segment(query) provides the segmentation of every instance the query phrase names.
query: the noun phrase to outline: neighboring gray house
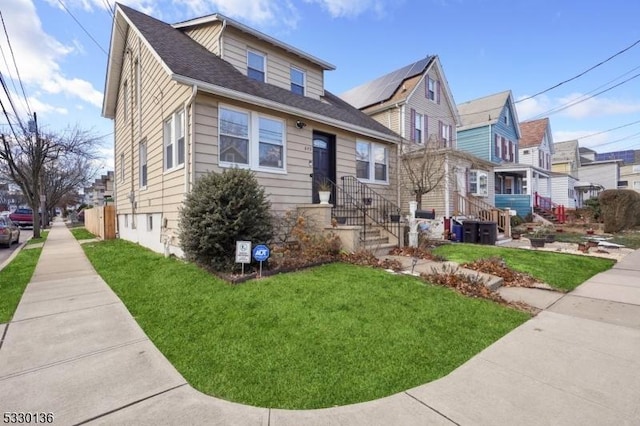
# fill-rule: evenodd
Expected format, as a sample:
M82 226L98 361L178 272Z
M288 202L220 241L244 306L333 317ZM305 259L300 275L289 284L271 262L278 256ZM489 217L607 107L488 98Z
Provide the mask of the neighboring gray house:
M579 147L580 159L580 164L578 170L578 177L583 187L588 183L590 187L597 188L598 186L602 189L618 189L620 178L620 168L624 161L619 159L599 160L598 153L591 149L584 147ZM597 192L595 195L591 190L591 196L597 196Z

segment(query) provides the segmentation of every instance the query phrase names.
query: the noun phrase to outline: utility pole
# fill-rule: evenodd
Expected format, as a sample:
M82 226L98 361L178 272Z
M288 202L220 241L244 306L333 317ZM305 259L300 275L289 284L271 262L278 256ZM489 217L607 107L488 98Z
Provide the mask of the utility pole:
M40 237L41 222L46 206L43 185L42 166L43 162L41 157L44 153L43 147L40 145L40 141L38 133L37 115L34 111L33 116L33 120L29 124L29 130L34 132L35 141L34 142L34 160L32 167L32 175L33 183L37 190L33 194L34 198L33 213L33 235L35 239ZM42 212L37 212L39 208Z

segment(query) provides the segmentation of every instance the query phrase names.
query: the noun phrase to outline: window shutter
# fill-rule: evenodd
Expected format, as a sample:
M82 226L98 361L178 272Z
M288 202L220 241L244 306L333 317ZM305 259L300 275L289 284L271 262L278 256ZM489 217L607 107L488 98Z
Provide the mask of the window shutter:
M440 104L440 91L441 93L440 85L440 81L438 81L436 80L435 84L436 94L437 104Z
M501 137L502 145L502 157L505 161L508 157L508 156L506 140L505 138Z
M499 137L496 133L495 138L495 140L494 153L496 157L500 158L500 154Z
M413 109L411 109L410 116L410 140L414 142L415 142L415 137L416 131L415 133L416 125L416 111Z
M508 142L509 150L509 161L513 162L514 160L513 146L513 142L509 140Z
M425 82L425 95L426 99L429 99L429 95L430 79L429 75L427 74Z
M439 120L438 123L438 128L439 142L439 146L442 147L443 137L443 125L442 121Z

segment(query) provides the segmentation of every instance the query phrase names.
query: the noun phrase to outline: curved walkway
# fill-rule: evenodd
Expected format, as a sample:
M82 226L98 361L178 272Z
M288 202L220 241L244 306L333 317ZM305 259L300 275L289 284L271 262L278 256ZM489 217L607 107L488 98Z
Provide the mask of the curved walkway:
M94 270L77 242L62 222L56 222L52 228L35 271L11 323L0 326L0 412L53 412L56 424L161 425L419 425L432 424L489 425L640 425L640 250L632 253L608 271L597 275L442 379L380 400L334 408L295 411L244 406L207 396L193 389L148 339L122 303Z

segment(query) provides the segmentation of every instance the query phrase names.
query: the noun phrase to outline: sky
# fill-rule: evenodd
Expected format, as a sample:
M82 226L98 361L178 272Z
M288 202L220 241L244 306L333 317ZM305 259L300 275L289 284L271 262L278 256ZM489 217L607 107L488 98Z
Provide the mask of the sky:
M336 66L336 70L325 73L325 89L338 94L430 55L439 55L455 103L460 103L507 90L512 90L520 121L549 117L555 142L578 139L581 146L604 152L640 148L640 1L630 0L405 0L123 0L122 3L169 23L173 23L217 12L228 16ZM13 100L13 109L1 90L0 98L10 114L15 111L25 120L36 111L40 128L55 132L76 126L104 137L102 170L113 169L113 122L101 114L112 22L113 0L1 0L0 5L2 19L0 71ZM0 132L8 132L6 117L0 114Z

